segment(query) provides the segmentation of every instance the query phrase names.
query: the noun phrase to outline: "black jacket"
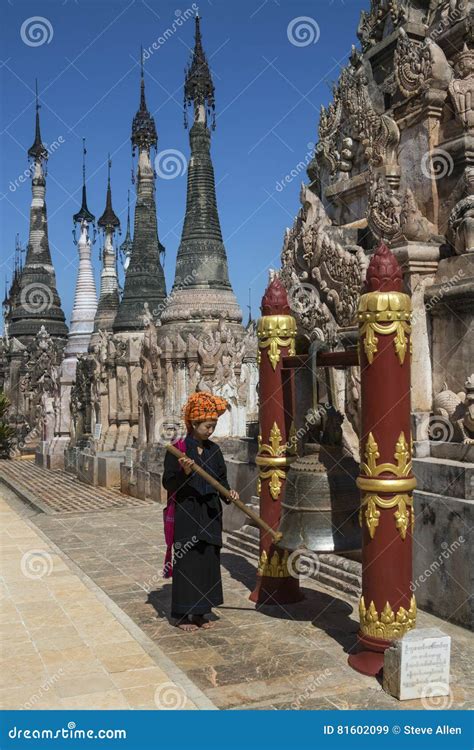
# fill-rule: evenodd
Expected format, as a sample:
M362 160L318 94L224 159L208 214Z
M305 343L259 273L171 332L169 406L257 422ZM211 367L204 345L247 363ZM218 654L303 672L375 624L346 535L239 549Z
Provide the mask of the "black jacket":
M212 486L195 472L187 476L174 455L167 451L165 456L162 482L165 489L170 493L176 493L175 523L175 547L179 548L182 543L194 539L204 541L222 547L222 511L221 500L228 504L232 501L222 498ZM219 446L210 440L204 441L202 455L197 452L198 441L188 434L185 439L186 445L186 455L193 460L228 489L230 489L224 457Z

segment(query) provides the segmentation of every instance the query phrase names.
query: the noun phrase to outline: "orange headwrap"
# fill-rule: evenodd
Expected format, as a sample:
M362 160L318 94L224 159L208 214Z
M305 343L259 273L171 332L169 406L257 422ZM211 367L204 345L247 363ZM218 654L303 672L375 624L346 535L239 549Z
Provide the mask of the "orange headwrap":
M198 422L209 420L217 420L226 410L228 406L228 402L223 398L215 396L208 392L196 392L191 394L183 408L183 416L188 432L192 432L192 427L191 422L195 421Z

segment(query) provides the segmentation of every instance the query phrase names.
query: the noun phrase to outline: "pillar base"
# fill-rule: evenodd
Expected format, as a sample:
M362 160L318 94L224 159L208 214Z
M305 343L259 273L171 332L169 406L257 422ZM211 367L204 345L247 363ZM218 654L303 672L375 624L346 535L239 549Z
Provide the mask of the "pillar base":
M375 677L382 673L384 661L384 651L391 645L390 641L379 639L375 639L363 634L359 631L357 639L357 652L348 656L348 664L356 671L365 675Z
M256 585L249 597L250 601L260 604L272 605L287 604L291 604L301 601L305 598L300 589L299 583L299 579L291 577L279 577L263 576L257 575Z

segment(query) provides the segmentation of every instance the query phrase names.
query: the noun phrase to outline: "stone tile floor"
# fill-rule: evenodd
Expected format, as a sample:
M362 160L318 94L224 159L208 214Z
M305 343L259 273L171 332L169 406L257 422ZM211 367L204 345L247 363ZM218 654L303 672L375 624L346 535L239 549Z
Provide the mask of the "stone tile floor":
M17 460L13 461L0 461L0 476L9 487L20 487L25 500L35 502L45 513L73 512L128 507L144 507L152 504L152 500L145 500L124 495L118 490L100 487L91 488L79 481L75 476L62 471L48 471L36 466L32 460Z
M45 514L14 498L10 490L2 488L4 512L13 525L4 531L7 557L6 608L5 612L8 642L14 639L15 653L7 656L18 660L41 649L33 664L36 684L64 658L74 661L73 675L53 686L53 694L66 706L79 707L77 702L98 702L96 708L105 707L108 701L125 700L132 707L150 707L150 690L157 680L165 679L166 671L184 687L190 705L228 709L293 709L424 708L421 701L400 702L383 692L377 681L357 674L347 664L347 654L354 646L358 626L356 602L340 594L334 595L308 578L301 583L306 599L292 606L255 608L248 598L255 579L255 566L243 557L223 548L221 557L225 604L214 611L219 620L213 629L185 634L168 623L171 583L161 578L164 549L161 505L115 508L99 512L92 509L95 489L82 485L80 492L91 499L86 512ZM451 694L441 705L455 709L473 708L473 634L421 611L417 623L422 627L440 627L452 637L452 673ZM58 551L51 553L59 569L32 584L19 570L18 556L38 547L36 529ZM18 687L0 696L19 707L25 700L26 671ZM158 650L151 665L142 651L132 651L139 633ZM127 638L120 622L109 623L110 608L136 628ZM62 481L61 473L34 469L47 474L51 494L55 493L57 480ZM5 681L16 681L14 663L7 666ZM17 524L26 524L26 518L31 525L16 538ZM138 685L148 671L152 685ZM87 693L89 683L97 686L93 696ZM66 603L56 601L57 587ZM12 520L10 507L14 507L18 518ZM95 600L99 591L103 597L99 604ZM43 651L52 662L44 663ZM76 575L68 569L72 563Z
M165 671L100 599L63 560L63 556L14 509L7 503L9 491L2 488L0 499L1 542L0 625L1 638L0 709L139 709L162 708L171 701L183 708L193 709L197 707L188 689L175 681L175 673Z

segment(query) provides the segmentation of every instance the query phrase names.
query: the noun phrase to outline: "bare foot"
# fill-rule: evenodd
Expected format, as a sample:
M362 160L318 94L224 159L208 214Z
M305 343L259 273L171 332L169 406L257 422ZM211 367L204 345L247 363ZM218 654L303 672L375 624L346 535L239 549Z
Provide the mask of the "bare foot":
M176 627L186 632L190 632L198 630L198 625L191 622L187 620L181 620L176 623Z
M193 617L193 622L194 622L200 627L204 629L208 629L214 627L216 623L214 622L216 621L210 621L204 618L205 617L201 615L197 615Z

